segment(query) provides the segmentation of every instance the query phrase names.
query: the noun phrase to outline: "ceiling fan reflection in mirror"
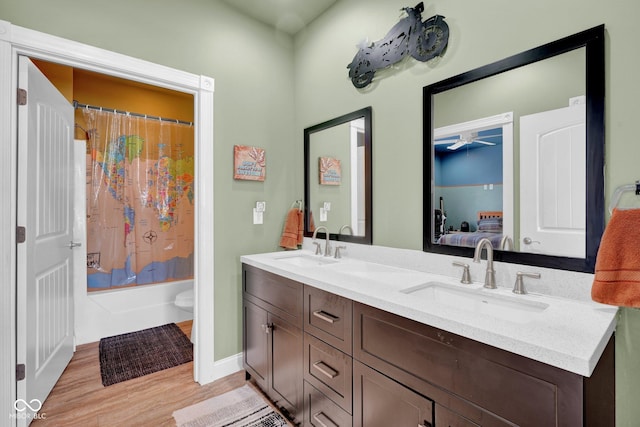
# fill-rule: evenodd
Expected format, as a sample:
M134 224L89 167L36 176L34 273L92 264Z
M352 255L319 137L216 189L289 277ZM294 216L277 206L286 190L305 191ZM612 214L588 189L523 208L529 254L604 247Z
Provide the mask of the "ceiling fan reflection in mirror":
M489 138L501 136L501 134L495 135L483 135L482 138L484 139L479 139L478 133L473 132L473 133L464 134L459 137L452 145L447 146L447 150L456 150L463 146L475 143L492 146L497 144L488 140Z
M491 130L464 132L458 135L452 135L434 140L437 151L455 151L462 147L473 148L479 148L483 146L494 146L502 143L502 134L501 129L489 129Z

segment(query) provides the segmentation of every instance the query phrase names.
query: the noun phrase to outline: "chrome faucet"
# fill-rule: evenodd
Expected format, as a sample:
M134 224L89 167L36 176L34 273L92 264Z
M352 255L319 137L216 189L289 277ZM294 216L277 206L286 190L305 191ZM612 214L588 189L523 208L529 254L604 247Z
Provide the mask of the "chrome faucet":
M487 267L486 271L484 287L490 289L496 289L495 271L493 267L493 249L492 244L490 240L486 238L481 238L478 242L476 246L473 261L479 263L481 259L481 254L483 247L486 247L487 257Z
M324 226L318 226L320 227L316 227L314 231L312 236L312 240L315 241L316 240L317 232L322 229L324 230L326 239L324 254L327 257L331 255L330 236L328 229Z
M342 226L339 231L339 234L343 234L343 231L347 229L348 229L351 235L353 235L353 230L351 226L347 224L346 224Z

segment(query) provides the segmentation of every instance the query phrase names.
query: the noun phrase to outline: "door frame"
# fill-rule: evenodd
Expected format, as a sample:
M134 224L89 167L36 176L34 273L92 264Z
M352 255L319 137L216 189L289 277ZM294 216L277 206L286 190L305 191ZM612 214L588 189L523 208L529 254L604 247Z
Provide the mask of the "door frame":
M206 384L229 373L224 367L216 367L214 361L214 287L214 266L212 262L214 251L213 190L214 186L213 159L213 110L214 78L202 75L197 75L14 25L9 22L0 20L0 142L3 153L0 157L0 194L5 199L0 205L0 291L3 296L0 302L0 366L16 366L16 258L17 154L17 88L18 54L191 94L194 98L195 162L196 190L194 279L195 301L194 305L196 340L194 356L194 379L201 384ZM14 404L16 397L16 377L14 369L2 369L0 373L0 418L7 416L16 422Z

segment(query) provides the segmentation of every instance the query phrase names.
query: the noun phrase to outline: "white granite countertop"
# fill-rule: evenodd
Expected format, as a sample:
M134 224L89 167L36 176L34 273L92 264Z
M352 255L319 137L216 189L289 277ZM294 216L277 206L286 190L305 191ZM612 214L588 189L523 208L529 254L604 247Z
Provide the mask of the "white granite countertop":
M483 289L481 283L475 282L470 285L462 285L456 278L348 258L332 263L333 259L314 255L306 250L286 252L276 252L242 256L242 262L302 283L447 331L587 377L591 375L609 339L615 330L617 308L593 302L572 300L559 297L531 293L524 295L515 295L508 288ZM400 292L428 282L438 282L450 289L473 293L507 301L520 301L531 307L546 307L542 312L533 313L527 310L521 312L507 310L496 315L490 311L480 314L447 304L437 303L425 296Z

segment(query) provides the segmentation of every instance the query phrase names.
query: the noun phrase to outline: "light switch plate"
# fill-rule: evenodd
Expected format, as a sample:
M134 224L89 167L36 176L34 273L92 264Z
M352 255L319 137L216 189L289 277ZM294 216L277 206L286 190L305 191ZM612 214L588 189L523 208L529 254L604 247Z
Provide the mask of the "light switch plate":
M254 208L253 211L253 223L254 225L263 224L263 212L257 210L257 208Z
M326 222L327 220L327 213L326 209L322 208L320 208L320 216L319 221L322 222Z

